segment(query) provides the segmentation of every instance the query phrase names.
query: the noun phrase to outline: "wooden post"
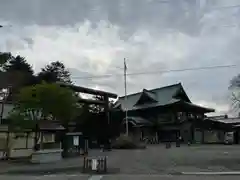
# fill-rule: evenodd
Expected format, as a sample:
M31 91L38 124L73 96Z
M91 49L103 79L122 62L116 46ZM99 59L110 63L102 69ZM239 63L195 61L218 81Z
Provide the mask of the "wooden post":
M110 124L109 110L109 99L107 95L105 95L104 98L104 110L106 118L108 125Z
M88 143L88 139L84 139L84 155L88 155L88 147L89 147Z
M159 141L158 134L158 130L156 133L156 143L160 142Z
M201 129L202 137L202 144L206 143L205 142L205 140L204 129Z
M107 170L107 157L105 155L104 160L104 171L106 174Z
M111 122L110 124L109 109L109 99L107 95L105 95L104 98L104 106L105 118L106 126L105 143L103 144L108 145L109 145L108 142L109 144L109 139L111 135L110 134L110 126Z
M10 133L8 128L7 136L6 147L6 155L5 153L6 157L7 161L8 160L10 156L11 148L12 147L9 147Z
M40 132L40 150L44 149L43 148L43 132Z
M29 132L27 132L26 141L26 149L28 149L28 144Z
M37 149L38 139L38 126L37 121L35 126L34 133L34 151L37 151L38 147Z

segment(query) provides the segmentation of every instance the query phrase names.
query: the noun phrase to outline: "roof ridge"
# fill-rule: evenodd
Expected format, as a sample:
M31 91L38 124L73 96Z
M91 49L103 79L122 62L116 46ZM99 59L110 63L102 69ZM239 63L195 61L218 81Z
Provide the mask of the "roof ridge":
M177 83L165 86L157 88L151 89L150 90L148 89L143 88L143 90L138 92L127 95L127 97L131 96L136 95L143 92L144 89L148 91L146 92L149 92L154 93L151 91L160 90L158 89L163 89L175 86L182 85L182 83L180 82L178 83ZM121 96L118 98L122 98L126 96Z
M167 88L175 86L182 85L181 83L182 82L170 85L157 88L155 88L147 91L151 91L149 92L156 90Z

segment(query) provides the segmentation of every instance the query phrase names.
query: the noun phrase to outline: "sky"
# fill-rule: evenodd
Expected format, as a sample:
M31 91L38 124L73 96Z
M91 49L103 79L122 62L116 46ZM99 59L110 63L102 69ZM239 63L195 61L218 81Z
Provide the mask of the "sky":
M193 103L216 109L217 114L233 113L230 107L230 93L228 89L229 81L240 72L240 52L238 48L240 44L240 31L239 27L240 9L240 0L108 0L8 0L0 0L0 24L4 26L0 31L0 52L11 52L25 57L37 72L45 65L52 61L60 60L68 67L72 74L73 81L79 85L114 92L120 95L124 95L123 68L123 58L127 60L128 73L159 71L155 74L148 74L127 77L127 93L140 92L143 88L150 89L181 82ZM175 69L184 69L211 66L231 65L236 63L237 67L195 71L191 71L164 73L160 72ZM100 78L82 78L92 76L100 76L107 74L119 74L108 77Z

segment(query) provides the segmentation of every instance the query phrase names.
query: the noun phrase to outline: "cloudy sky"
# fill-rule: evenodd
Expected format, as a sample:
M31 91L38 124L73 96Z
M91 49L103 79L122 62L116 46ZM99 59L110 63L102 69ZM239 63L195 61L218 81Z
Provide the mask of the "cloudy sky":
M124 95L123 77L118 75L101 78L81 78L92 76L99 76L107 74L123 74L123 58L127 57L128 73L140 72L163 71L174 69L185 69L198 67L240 64L239 56L240 34L239 24L240 12L240 0L110 0L0 0L0 24L6 26L0 29L0 51L7 51L24 56L33 66L36 71L51 61L60 60L71 70L74 82L79 85L102 89L118 93L120 95ZM152 74L146 75L128 76L128 93L139 91L144 88L150 89L181 82L192 101L198 104L216 108L218 114L229 113L229 94L228 90L229 80L240 72L240 66L232 68Z

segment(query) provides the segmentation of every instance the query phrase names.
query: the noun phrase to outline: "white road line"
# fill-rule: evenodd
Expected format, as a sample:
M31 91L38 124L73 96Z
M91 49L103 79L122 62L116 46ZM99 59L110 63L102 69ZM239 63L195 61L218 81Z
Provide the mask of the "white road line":
M101 180L103 177L104 176L92 176L87 180Z
M104 175L104 177L172 177L176 175L165 174L167 175L161 174L114 174L112 175Z
M55 174L52 174L48 175L42 175L45 177L57 177L57 175Z
M43 175L41 176L41 175L37 177L42 177L42 176L45 177L57 177L61 176L70 177L86 177L90 175L82 174L54 174L50 175Z
M233 171L231 172L182 172L182 175L240 175L240 171Z

